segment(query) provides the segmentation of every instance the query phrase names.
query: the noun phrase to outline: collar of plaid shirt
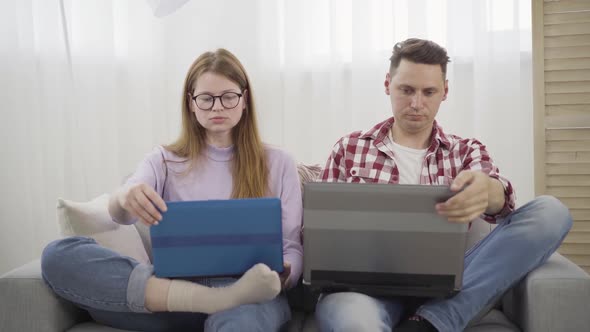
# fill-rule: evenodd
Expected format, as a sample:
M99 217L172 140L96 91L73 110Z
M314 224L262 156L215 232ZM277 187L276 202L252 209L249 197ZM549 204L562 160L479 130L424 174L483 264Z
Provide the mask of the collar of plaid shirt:
M321 181L330 182L365 182L398 183L399 177L399 171L395 164L393 152L387 143L386 139L395 119L391 117L365 132L356 132L342 138L336 145L332 154L320 176ZM493 222L499 217L504 217L515 208L515 196L513 188L510 182L499 174L499 169L495 166L484 145L476 139L466 139L453 135L447 135L435 121L432 128L431 143L426 154L420 178L420 184L450 184L455 177L463 170L470 170L481 171L498 180L503 184L505 191L505 204L502 210L493 216L483 215L488 222Z
M392 127L395 121L394 117L392 117L376 125L364 133L358 138L363 139L373 139L375 145L382 143L385 138L388 137ZM441 146L449 150L451 146L450 140L444 132L442 128L438 124L435 119L433 126L431 136L431 142L427 151L427 155L437 150Z

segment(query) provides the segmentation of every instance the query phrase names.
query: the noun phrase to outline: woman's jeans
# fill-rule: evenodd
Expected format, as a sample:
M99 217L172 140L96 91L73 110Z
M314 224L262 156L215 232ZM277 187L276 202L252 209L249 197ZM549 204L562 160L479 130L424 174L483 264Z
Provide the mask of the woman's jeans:
M88 311L94 320L105 325L121 329L146 331L278 331L292 316L285 296L281 295L270 301L264 303L243 305L210 315L198 313L172 312L163 312L151 313L145 307L145 291L147 280L153 275L153 266L139 263L132 258L121 255L96 243L93 239L84 237L70 237L50 243L44 250L41 261L43 278L56 294ZM211 287L224 287L236 281L231 278L211 279L200 279L198 283Z

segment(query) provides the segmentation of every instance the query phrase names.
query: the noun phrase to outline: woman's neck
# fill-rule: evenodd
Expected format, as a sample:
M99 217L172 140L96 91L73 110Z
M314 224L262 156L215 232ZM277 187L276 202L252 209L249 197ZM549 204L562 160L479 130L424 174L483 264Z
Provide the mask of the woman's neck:
M208 133L207 136L207 144L208 144L217 148L225 148L229 147L233 145L232 137L230 132L224 132L222 133Z

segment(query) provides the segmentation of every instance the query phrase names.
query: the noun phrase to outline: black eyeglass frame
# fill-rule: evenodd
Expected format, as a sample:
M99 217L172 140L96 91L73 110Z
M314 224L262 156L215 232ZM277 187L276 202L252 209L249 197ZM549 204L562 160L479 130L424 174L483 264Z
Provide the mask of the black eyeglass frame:
M233 109L238 106L240 98L244 97L243 96L243 93L232 92L231 90L220 95L212 95L208 93L203 93L193 96L191 96L191 98L195 103L196 106L200 109L204 111L211 111L215 104L215 99L218 98L222 106L226 109ZM210 108L204 108L200 107L196 100L199 96L203 96L204 95L209 96L214 99L213 100ZM222 97L228 94L233 94L238 96L238 101L235 106L231 107L227 107L224 103Z

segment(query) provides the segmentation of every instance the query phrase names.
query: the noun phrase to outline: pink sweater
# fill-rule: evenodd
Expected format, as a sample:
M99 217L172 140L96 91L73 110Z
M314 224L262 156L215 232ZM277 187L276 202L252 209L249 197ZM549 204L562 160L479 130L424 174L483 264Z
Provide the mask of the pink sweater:
M208 158L203 158L189 173L184 172L187 164L181 158L160 146L151 151L140 164L134 174L127 180L127 184L144 183L153 187L165 201L175 201L221 199L229 199L232 191L231 160L233 156L233 147L227 148L217 148L209 145L206 151ZM280 199L282 203L282 225L284 261L291 263L291 274L289 278L289 284L294 286L302 272L302 262L303 256L300 235L302 219L302 200L299 177L294 160L285 152L277 148L266 146L270 176L269 183L272 196ZM167 173L164 165L163 158L166 158Z

